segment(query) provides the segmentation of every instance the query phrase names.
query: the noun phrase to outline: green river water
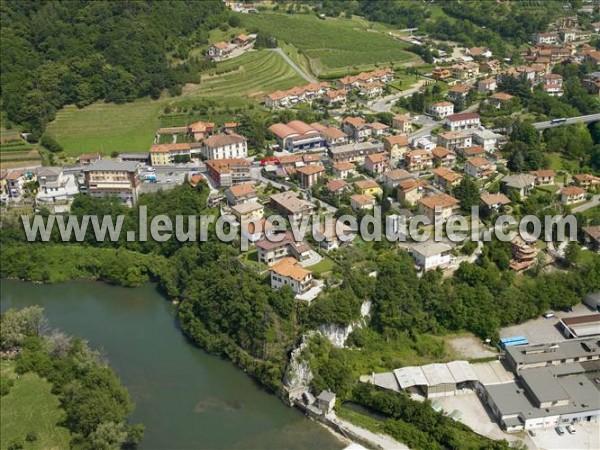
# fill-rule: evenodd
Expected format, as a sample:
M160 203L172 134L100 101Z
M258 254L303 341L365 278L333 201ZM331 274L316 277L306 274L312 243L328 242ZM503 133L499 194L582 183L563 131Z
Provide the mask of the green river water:
M188 342L177 327L174 307L151 285L133 289L114 287L98 282L71 282L54 285L42 285L2 279L1 286L1 310L36 305L43 306L51 327L85 338L94 347L102 350L128 390L136 406L132 421L144 423L146 429L141 448L150 449L339 449L344 446L327 430L304 417L300 412L285 405L273 395L265 391L228 361L208 354Z

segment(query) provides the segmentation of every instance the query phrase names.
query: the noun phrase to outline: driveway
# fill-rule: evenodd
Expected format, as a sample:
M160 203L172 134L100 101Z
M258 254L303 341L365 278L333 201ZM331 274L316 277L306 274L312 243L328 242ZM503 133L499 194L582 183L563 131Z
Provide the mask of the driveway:
M285 53L281 48L275 48L270 50L275 52L282 56L285 61L303 78L310 83L317 83L318 80L305 72L292 61Z
M375 112L390 112L393 105L397 100L404 97L408 97L412 95L420 89L425 82L421 80L416 83L412 85L412 87L408 89L398 93L389 95L382 98L373 102L368 103L368 107Z
M600 206L600 195L595 195L591 200L581 205L572 208L572 212L574 213L578 213L583 212L591 208L598 206Z

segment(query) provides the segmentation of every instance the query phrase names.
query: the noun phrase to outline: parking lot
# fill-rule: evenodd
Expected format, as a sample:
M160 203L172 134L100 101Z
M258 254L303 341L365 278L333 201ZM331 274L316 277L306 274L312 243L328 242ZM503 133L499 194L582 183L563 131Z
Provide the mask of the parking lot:
M556 317L548 319L542 317L520 324L504 328L500 330L500 337L505 338L515 336L524 336L531 343L558 342L566 339L557 326L560 318L593 314L595 312L591 310L584 304L579 304L574 307L572 312L555 311Z
M530 448L535 448L549 450L558 449L596 449L600 448L600 426L596 423L575 424L574 426L576 433L572 435L567 432L563 435L559 436L554 428L544 429L538 429L534 430L535 436L530 438L533 444Z

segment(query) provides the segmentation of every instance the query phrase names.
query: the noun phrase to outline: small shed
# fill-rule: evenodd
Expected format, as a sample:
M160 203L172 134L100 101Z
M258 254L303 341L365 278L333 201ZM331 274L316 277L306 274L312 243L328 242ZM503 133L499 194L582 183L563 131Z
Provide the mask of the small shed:
M323 390L317 397L317 407L325 414L331 412L335 404L336 399L336 395L332 392L327 390Z

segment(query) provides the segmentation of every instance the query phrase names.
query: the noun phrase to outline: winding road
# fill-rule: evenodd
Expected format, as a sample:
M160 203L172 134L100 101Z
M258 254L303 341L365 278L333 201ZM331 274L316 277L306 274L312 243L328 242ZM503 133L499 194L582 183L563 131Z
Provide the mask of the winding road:
M272 49L268 49L279 54L300 76L310 83L317 83L318 81L317 79L303 71L295 62L291 60L288 56L280 47Z

